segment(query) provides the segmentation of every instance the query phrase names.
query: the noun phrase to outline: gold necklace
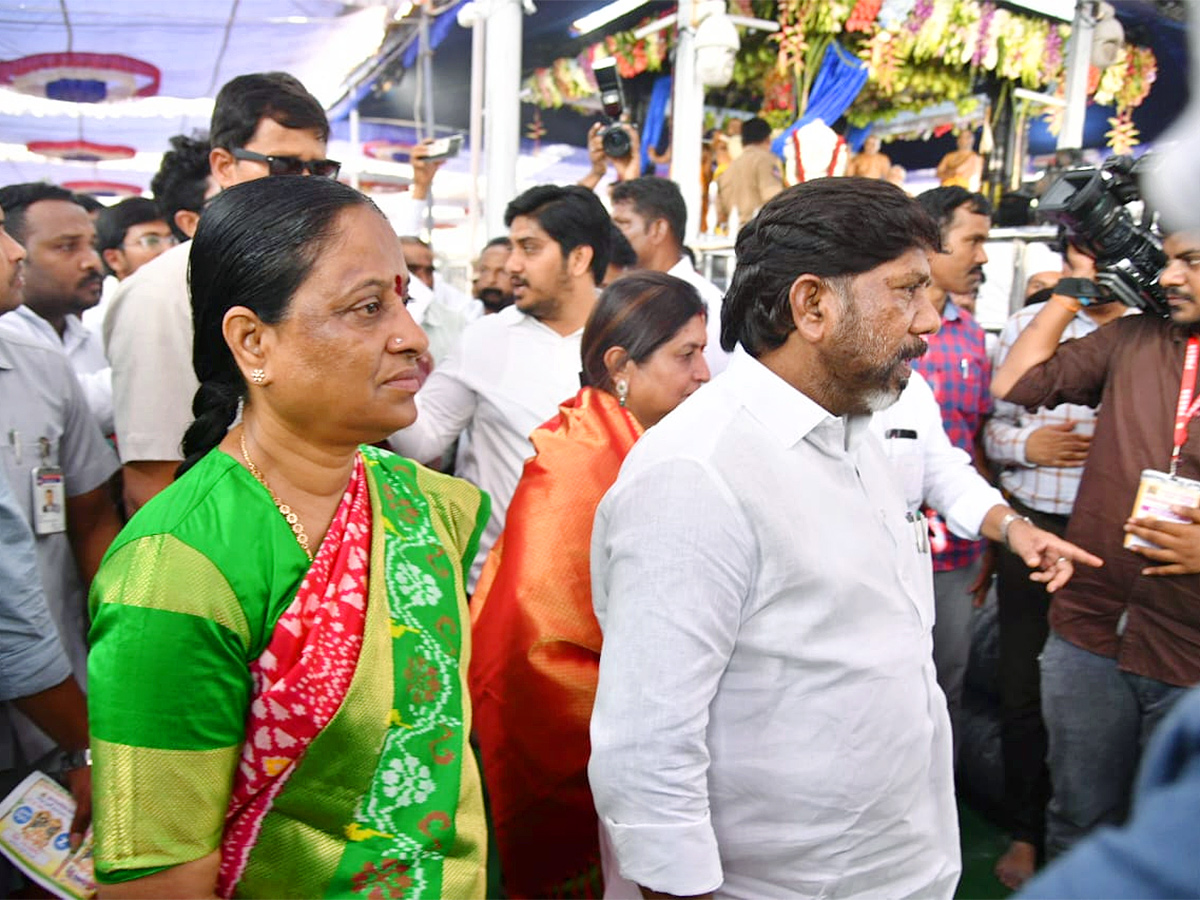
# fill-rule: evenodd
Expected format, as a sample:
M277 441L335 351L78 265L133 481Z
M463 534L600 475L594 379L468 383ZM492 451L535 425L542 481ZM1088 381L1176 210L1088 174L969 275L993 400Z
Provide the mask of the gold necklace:
M275 505L290 527L299 545L310 562L314 559L306 532L296 513L288 505L284 504L269 485L260 471L249 456L246 444L244 428L240 438L240 449L249 470L252 475L268 492Z

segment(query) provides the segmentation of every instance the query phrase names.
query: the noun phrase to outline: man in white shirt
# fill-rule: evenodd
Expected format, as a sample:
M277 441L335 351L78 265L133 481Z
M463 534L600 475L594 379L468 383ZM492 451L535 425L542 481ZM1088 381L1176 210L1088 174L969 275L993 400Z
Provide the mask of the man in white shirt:
M730 356L720 347L720 325L723 294L714 284L697 273L683 246L683 236L686 232L686 207L679 186L667 179L651 176L619 182L612 187L612 220L633 247L638 259L638 268L664 272L688 282L696 288L707 308L708 342L705 351L705 359L713 376L726 368Z
M735 351L727 371L682 404L638 441L597 513L592 546L593 600L604 633L589 772L596 805L621 876L661 894L739 897L951 897L960 871L948 714L932 663L933 582L924 523L910 516L879 442L868 430L870 413L895 402L938 319L925 291L930 281L927 251L940 245L937 227L900 189L875 179L845 178L807 182L775 196L738 236L738 261L722 319L722 346ZM1069 577L1072 564L1022 522L1009 535L1054 583Z
M104 326L105 347L113 364L114 419L123 469L125 505L130 515L170 483L182 457L181 440L192 419L192 402L199 384L192 369L192 320L186 277L190 242L172 248L122 282L114 296ZM295 78L280 72L240 75L222 87L214 103L209 160L212 178L221 189L261 177L306 174L336 177L339 163L324 158L330 127L321 105Z
M599 199L584 187L540 185L525 192L509 203L504 216L514 245L506 266L513 280L514 304L498 313L476 319L466 327L457 350L435 368L417 396L418 416L414 424L394 434L388 441L397 452L422 461L438 458L464 431L470 438L460 458L456 473L490 493L493 508L468 583L472 591L487 554L503 528L506 511L526 460L534 451L528 435L556 413L558 405L579 391L580 339L608 261L610 220Z
M71 192L42 181L0 188L0 206L5 210L9 233L26 248L24 304L0 321L2 333L56 348L66 354L82 388L86 403L105 435L113 432L111 371L99 336L84 327L79 316L99 302L102 286L101 260L95 249L95 230L91 217Z

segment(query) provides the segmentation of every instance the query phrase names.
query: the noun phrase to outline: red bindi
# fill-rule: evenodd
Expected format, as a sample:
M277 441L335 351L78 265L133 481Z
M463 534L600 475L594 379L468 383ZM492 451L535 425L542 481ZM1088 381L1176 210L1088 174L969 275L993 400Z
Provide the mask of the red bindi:
M403 276L397 275L395 279L395 289L397 294L402 297L404 296L404 281Z

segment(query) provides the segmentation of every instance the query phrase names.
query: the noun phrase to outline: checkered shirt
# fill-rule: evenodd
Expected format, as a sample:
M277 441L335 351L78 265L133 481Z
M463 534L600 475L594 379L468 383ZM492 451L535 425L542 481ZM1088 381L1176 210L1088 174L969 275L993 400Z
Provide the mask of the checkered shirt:
M1034 431L1046 425L1075 422L1075 432L1092 435L1097 412L1090 407L1074 404L1063 404L1053 409L1042 408L1032 413L1017 405L1001 400L996 400L993 417L985 424L984 445L988 459L1000 467L1000 486L1026 506L1045 513L1070 516L1084 467L1037 466L1027 461L1025 453L1026 441ZM1003 363L1019 335L1046 303L1026 306L1012 315L1001 333L994 362L997 367ZM1064 331L1060 342L1083 337L1101 327L1081 310L1075 315Z
M952 443L974 457L974 444L984 420L993 409L990 389L991 367L985 345L985 331L970 315L947 298L939 331L928 337L929 350L913 365L928 381L939 404L946 433ZM949 533L941 516L929 510L934 572L955 570L971 563L983 552L985 542L964 540Z

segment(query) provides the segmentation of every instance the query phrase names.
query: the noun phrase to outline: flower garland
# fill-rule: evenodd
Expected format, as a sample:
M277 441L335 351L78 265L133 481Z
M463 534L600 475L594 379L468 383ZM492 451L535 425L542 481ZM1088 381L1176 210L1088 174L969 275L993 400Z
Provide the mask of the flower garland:
M778 127L791 123L804 111L810 86L827 46L835 38L870 65L870 80L846 115L852 125L860 126L950 99L964 112L971 103L977 78L986 74L1033 90L1064 81L1064 49L1071 27L998 7L993 0L779 0L776 8L781 30L768 36L748 31L735 65L733 85L763 98L759 114ZM595 59L615 57L620 74L626 78L663 69L674 42L674 29L664 29L637 40L633 31L610 35L574 59L565 58L535 72L525 83L534 104L555 108L594 96L597 89L590 68ZM1090 74L1088 92L1094 103L1116 106L1108 138L1113 149L1126 151L1138 141L1131 112L1144 101L1157 76L1157 61L1149 47L1127 47L1113 66ZM735 0L739 12L761 5L753 0ZM757 9L759 17L773 17Z
M665 28L639 39L634 37L634 30L608 35L603 41L588 48L577 56L557 59L548 67L536 69L523 83L524 92L535 105L541 108L557 108L578 103L597 94L599 90L591 67L596 61L612 57L616 60L618 72L622 78L632 78L644 72L661 71L675 42L675 29ZM639 28L652 21L648 18Z

